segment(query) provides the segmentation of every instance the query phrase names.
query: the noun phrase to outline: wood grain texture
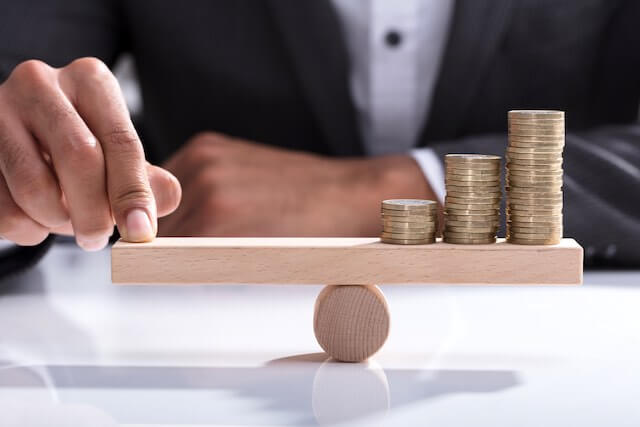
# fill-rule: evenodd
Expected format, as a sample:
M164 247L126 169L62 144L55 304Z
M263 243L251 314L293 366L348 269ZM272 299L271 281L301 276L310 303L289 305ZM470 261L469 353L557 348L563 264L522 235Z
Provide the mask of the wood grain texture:
M314 330L316 338L323 350L335 359L344 362L359 362L367 359L378 351L385 342L389 334L390 322L389 310L384 296L379 288L375 286L351 285L341 285L337 286L326 286L316 299L314 314Z
M117 283L167 283L182 284L195 283L256 284L508 284L534 285L539 284L582 284L583 250L573 239L563 239L560 244L549 246L530 246L509 244L500 239L498 243L487 245L458 245L443 243L404 246L380 243L378 238L159 238L149 243L116 243L112 250L112 282Z

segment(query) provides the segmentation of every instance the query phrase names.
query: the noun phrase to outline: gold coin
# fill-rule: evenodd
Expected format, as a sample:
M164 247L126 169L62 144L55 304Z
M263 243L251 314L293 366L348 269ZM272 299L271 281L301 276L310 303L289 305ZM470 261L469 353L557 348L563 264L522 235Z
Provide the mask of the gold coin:
M447 211L454 210L479 210L500 209L500 203L487 204L483 204L467 203L466 204L454 203L448 202L450 203L445 203L445 208Z
M443 236L448 237L460 239L478 239L495 237L495 232L458 232L448 231L446 228L443 233Z
M402 210L400 211L408 210L423 209L428 210L437 208L437 202L432 200L410 199L392 199L388 200L384 200L382 203L382 208L389 210Z
M471 214L459 215L451 214L445 212L444 219L446 221L494 221L499 219L498 210L493 210L491 214L475 214L477 213Z
M446 174L452 175L456 175L487 176L500 176L500 168L496 167L495 169L474 169L462 168L446 167Z
M557 237L546 239L539 240L539 239L534 240L526 239L521 239L508 236L506 240L509 244L528 245L550 245L559 244L562 239Z
M564 143L537 143L523 142L512 140L509 143L508 148L517 149L528 149L544 152L564 152Z
M445 195L449 195L453 197L490 197L488 198L496 197L500 197L502 194L499 187L487 189L481 189L477 190L473 188L465 187L458 189L457 188L451 189L452 185L448 187Z
M535 183L545 183L562 182L563 178L563 173L547 174L532 174L520 171L520 173L514 174L515 173L510 173L507 178L506 183L519 183L523 182L528 183L530 182Z
M561 179L552 181L550 180L537 179L533 180L527 179L518 179L511 177L507 182L509 187L526 187L541 188L558 189L562 188L563 183Z
M563 150L565 146L565 140L558 138L542 140L540 138L528 137L520 137L512 136L509 140L508 144L508 148L513 148L536 149L559 150Z
M445 210L445 214L452 216L478 215L496 215L496 216L500 214L500 209L475 210L465 209L454 209L450 208Z
M480 154L449 154L445 155L445 162L462 162L485 163L499 163L501 159L500 156Z
M382 243L394 244L405 245L413 245L430 244L435 243L435 238L423 239L394 239L381 237L380 239Z
M426 239L430 238L435 237L435 232L405 233L400 232L396 233L391 233L384 231L381 233L381 237L393 239Z
M434 226L419 228L393 227L389 226L384 226L382 231L385 233L398 234L427 234L432 234L437 231L437 227Z
M489 204L494 205L500 203L501 197L497 196L489 197L474 198L466 197L457 197L446 195L445 198L445 205L448 201L449 203L464 204Z
M556 154L533 154L511 153L507 152L506 157L508 162L513 160L517 161L518 160L530 160L537 161L556 162L560 161L564 158L560 155Z
M506 166L512 169L520 167L526 167L530 168L533 167L542 169L545 168L550 169L559 168L562 166L563 160L559 160L551 161L547 160L527 159L516 159L515 158L507 162Z
M445 182L448 180L460 181L471 182L496 182L496 183L500 181L500 175L453 175L445 174Z
M563 197L563 193L561 191L545 193L546 192L527 192L512 188L507 194L507 199L522 200L557 200L562 201Z
M521 154L515 155L511 154L507 154L508 164L514 163L515 164L535 165L539 163L528 164L527 162L535 161L533 162L540 162L543 164L553 164L562 163L564 157L560 156L553 157L540 154L531 155L529 154Z
M423 215L420 215L413 213L406 215L394 215L384 212L380 213L380 218L389 220L390 221L415 222L422 222L435 221L437 217L437 212L427 213ZM402 212L400 211L393 211L396 212Z
M525 159L529 156L543 156L547 158L556 158L561 159L563 154L563 150L553 150L525 149L521 147L509 147L505 150L506 156L516 158L521 158Z
M536 170L524 171L516 169L507 171L510 178L516 178L535 179L533 180L541 179L541 180L553 178L556 179L562 178L563 172L562 168L558 171L548 170Z
M533 205L537 204L548 205L550 204L555 205L560 205L564 202L562 197L556 198L535 198L529 197L531 198L521 197L507 197L507 205L511 204L528 205Z
M515 199L513 198L507 201L507 206L512 207L527 207L531 206L546 207L552 206L553 207L563 207L563 199L556 200L548 199Z
M495 227L499 225L499 222L497 218L493 220L482 221L474 220L445 220L445 227Z
M561 223L563 220L563 214L555 214L551 215L547 214L507 214L507 223L521 223L530 222L550 224Z
M451 226L447 224L444 231L446 233L487 233L491 233L495 234L499 228L497 226L477 227Z
M478 188L483 190L481 191L485 191L485 189L499 188L500 184L500 181L468 181L456 179L447 179L445 176L445 185L448 189L450 186L457 187Z
M540 123L512 120L508 120L508 129L518 129L536 131L538 130L549 131L563 132L565 130L565 126L564 121L549 122L545 123Z
M431 234L436 232L438 228L436 225L432 225L419 228L399 227L393 227L389 225L384 225L382 231L388 233L431 233Z
M456 183L460 182L465 183L465 182L469 185L474 185L478 184L483 185L491 185L496 186L500 185L500 178L470 178L460 175L456 175L455 177L447 176L444 177L445 187L448 182L456 182Z
M512 110L508 111L508 118L511 119L521 120L532 119L564 119L564 111L556 110L544 110Z
M536 240L557 239L562 239L562 232L556 233L544 233L540 234L522 233L518 233L509 231L507 235L509 238L513 238L521 240Z
M538 208L537 206L533 206L521 205L517 207L507 206L507 214L522 216L535 215L543 214L544 215L557 215L562 214L563 208L562 206L557 207L553 208Z
M398 220L390 220L384 217L381 221L382 225L387 226L393 227L416 228L429 227L433 227L437 225L437 220L436 222L435 217L433 221L415 221L411 222Z
M525 172L534 171L547 171L551 172L564 170L562 168L562 162L557 162L559 163L548 165L523 165L515 163L509 163L508 169L511 171L515 171L517 170Z
M523 124L528 124L532 125L536 124L545 125L552 125L565 122L564 118L538 117L527 117L527 118L520 116L513 116L508 118L508 123Z
M555 170L541 169L543 170L537 169L523 170L517 169L513 169L507 168L506 171L510 176L526 176L524 177L531 176L560 176L564 173L562 168Z
M508 138L508 143L506 149L523 149L557 151L562 151L565 146L565 140L564 136L546 136L542 135L534 136L514 135L510 134Z
M537 137L541 136L552 137L560 137L564 136L564 130L545 130L541 129L529 130L509 128L508 131L508 138L523 137Z
M381 222L383 225L387 223L392 224L404 224L416 226L425 226L435 224L437 224L437 217L431 218L421 218L399 217L382 217Z
M498 173L500 170L501 163L473 163L469 162L463 163L453 163L445 161L445 171L448 169L482 171L490 173Z
M527 186L527 184L539 184L543 185L548 184L548 185L559 184L561 185L563 181L563 176L555 177L546 177L542 176L530 177L519 176L509 175L506 180L506 184L509 186Z
M510 146L506 148L506 152L510 153L533 154L539 153L544 154L555 154L562 155L563 151L563 148L553 147L538 146L534 147L514 147Z
M507 212L516 215L520 215L522 214L526 215L542 213L555 214L562 213L562 202L555 205L544 205L540 204L534 205L528 205L509 203L507 206Z
M540 227L542 226L532 227L510 226L506 228L508 232L521 233L527 233L542 234L547 233L558 234L562 234L562 230L563 230L562 226L558 227Z
M426 209L410 210L392 210L384 208L380 211L382 215L404 217L404 216L411 217L417 217L430 218L437 214L437 210Z
M452 195L453 194L461 194L468 193L466 194L477 193L491 193L496 196L502 194L501 189L501 183L494 183L496 184L476 186L472 185L453 185L449 184L445 186L446 194Z
M488 244L492 244L496 243L496 238L486 239L461 239L447 238L443 238L443 242L445 243L452 244L465 244L469 245Z

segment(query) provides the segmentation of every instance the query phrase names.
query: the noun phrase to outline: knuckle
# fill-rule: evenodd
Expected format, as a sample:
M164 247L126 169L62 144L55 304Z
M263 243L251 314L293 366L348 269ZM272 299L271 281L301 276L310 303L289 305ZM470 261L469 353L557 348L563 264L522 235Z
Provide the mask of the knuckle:
M110 147L117 147L119 151L136 152L141 151L142 147L136 132L128 126L116 126L102 136L101 141L105 144L107 149Z
M5 207L5 208L0 216L0 235L7 236L24 234L30 231L32 223L26 215L15 206Z
M192 139L187 145L191 151L197 151L203 153L215 153L222 143L222 139L216 134L211 132L205 131L207 132L201 132L195 135Z
M21 105L35 105L41 103L42 93L48 93L55 85L53 74L53 68L41 61L37 60L29 60L19 64L14 69L7 80L6 84L10 92L14 92L20 94L18 104Z
M4 132L1 123L0 125L0 142L1 156L0 160L4 165L7 173L15 173L16 170L19 170L19 166L24 164L26 157L26 152L19 145L12 141L10 137Z
M101 155L95 139L92 135L87 135L80 130L79 131L71 132L60 144L59 148L62 155L71 163L93 165L101 159Z
M205 190L212 193L216 193L222 179L220 168L212 167L206 167L198 173L195 179L195 187L201 191Z
M21 202L25 202L36 201L42 196L44 192L49 191L50 185L48 178L44 173L31 171L23 168L16 171L15 178L16 184L13 191L15 199Z
M17 65L9 77L10 81L16 80L34 82L40 81L44 79L48 79L50 72L52 68L42 61L31 59L23 62Z
M89 80L102 82L103 81L114 79L114 77L110 69L104 62L97 58L93 57L86 57L75 60L67 66L70 71Z
M140 183L132 184L116 192L116 193L113 197L111 202L115 210L120 211L127 210L133 207L145 207L150 205L154 200L153 196L148 186L141 182Z

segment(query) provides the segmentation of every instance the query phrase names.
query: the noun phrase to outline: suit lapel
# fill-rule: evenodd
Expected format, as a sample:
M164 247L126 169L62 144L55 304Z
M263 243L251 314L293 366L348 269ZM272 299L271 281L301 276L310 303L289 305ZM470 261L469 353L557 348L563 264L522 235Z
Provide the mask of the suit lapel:
M296 1L269 0L267 4L279 31L300 85L321 129L326 140L336 155L358 155L364 152L357 126L357 120L349 89L349 70L347 53L338 19L328 0Z
M420 145L424 145L426 141L446 139L461 136L468 109L492 57L496 52L508 23L512 0L493 0L489 1L469 0L457 0L451 25L450 35L445 51L432 104L431 111L420 139Z

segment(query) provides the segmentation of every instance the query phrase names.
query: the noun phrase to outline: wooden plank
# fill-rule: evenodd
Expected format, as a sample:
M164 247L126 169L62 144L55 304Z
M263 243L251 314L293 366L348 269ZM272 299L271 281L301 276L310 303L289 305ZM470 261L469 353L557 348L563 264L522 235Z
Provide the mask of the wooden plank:
M572 239L563 239L560 244L551 246L529 246L509 244L502 240L492 245L457 245L442 243L427 245L404 246L380 243L378 238L158 238L148 243L128 243L120 241L112 249L112 282L117 283L163 283L172 284L207 283L244 284L527 284L582 284L583 249Z

